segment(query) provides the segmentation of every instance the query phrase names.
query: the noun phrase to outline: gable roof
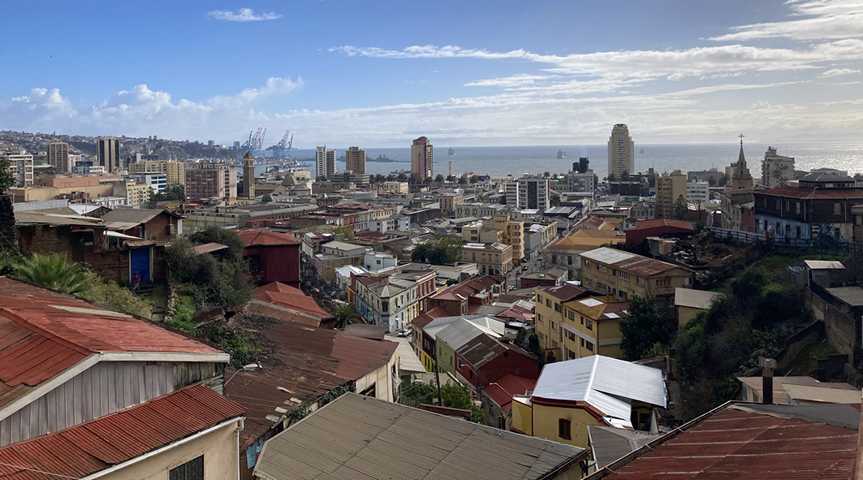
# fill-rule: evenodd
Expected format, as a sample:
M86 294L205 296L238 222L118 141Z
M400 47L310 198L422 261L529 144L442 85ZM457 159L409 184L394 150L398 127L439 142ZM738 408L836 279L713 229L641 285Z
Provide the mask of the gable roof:
M0 353L0 419L20 407L12 404L39 387L76 367L84 369L102 360L138 358L153 361L181 358L185 361L203 361L227 363L228 355L207 345L129 315L113 312L70 296L60 294L5 277L0 277Z
M590 425L588 429L589 442L597 468L601 468L627 455L659 437L659 435L641 431L604 426Z
M692 223L685 221L673 219L665 219L661 218L659 219L647 219L638 221L635 226L634 226L626 231L635 231L646 230L663 227L691 232L696 231Z
M629 455L614 462L590 476L589 480L604 478L625 480L647 478L703 479L712 478L756 478L762 480L809 479L846 479L853 478L858 449L857 441L860 410L847 405L764 405L733 402L721 406L699 417L650 443Z
M247 446L279 422L287 413L340 387L357 380L387 364L396 352L398 346L395 342L371 340L345 334L336 330L313 328L285 322L275 322L257 326L260 336L272 351L268 357L261 361L262 368L248 371L238 370L233 373L226 373L225 396L243 405L248 411L244 429L241 435L241 446Z
M179 217L179 216L167 210L161 209L120 208L119 208L117 208L106 213L101 217L107 228L117 230L126 230L147 222L159 215L163 213L172 217Z
M474 277L449 287L430 297L434 300L464 300L480 292L490 289L494 285L498 283L493 277L487 276Z
M605 265L612 265L616 268L626 271L638 276L650 276L676 269L685 271L689 271L686 267L620 250L606 247L602 247L596 249L581 253L580 256Z
M507 411L511 410L511 404L514 395L524 395L533 389L536 384L536 379L510 374L506 374L495 381L488 384L484 389L485 394L503 410Z
M567 301L589 294L590 291L581 287L569 284L564 284L564 285L548 287L541 287L540 290L562 301Z
M547 246L545 250L561 252L571 252L576 253L610 244L615 245L625 243L625 235L614 230L602 229L595 230L582 228L561 239L556 240Z
M631 401L634 400L664 408L667 404L666 386L661 370L609 357L596 355L588 357L553 363L545 365L532 395L531 399L570 402L584 402L592 406L613 426L630 426Z
M301 243L293 234L285 232L277 232L264 228L258 229L247 229L237 230L236 232L245 247L260 246L275 246L298 245Z
M266 442L254 474L266 480L285 480L297 478L313 478L330 480L350 478L372 480L395 479L536 479L549 478L553 474L574 465L581 457L583 449L518 434L410 407L347 393Z
M54 478L82 478L133 461L150 452L168 446L202 431L219 426L228 421L236 421L244 414L241 406L219 395L208 387L195 385L149 401L134 407L63 430L0 448L0 480L42 480Z

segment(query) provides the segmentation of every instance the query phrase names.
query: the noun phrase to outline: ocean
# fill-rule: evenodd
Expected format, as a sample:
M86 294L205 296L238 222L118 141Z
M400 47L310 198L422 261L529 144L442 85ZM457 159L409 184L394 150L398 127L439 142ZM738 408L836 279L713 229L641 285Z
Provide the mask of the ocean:
M607 145L523 146L501 147L464 147L452 146L453 156L448 155L449 146L435 144L435 174L447 175L452 161L452 172L456 175L470 172L498 176L548 172L559 173L568 172L580 156L589 157L591 167L600 178L607 174ZM722 171L728 165L737 160L739 145L730 143L726 144L658 144L636 145L636 171L646 171L649 167L661 172L677 169L685 171L703 170L716 168ZM828 167L847 171L852 175L863 172L863 145L835 144L775 144L779 154L796 158L795 168L799 170ZM402 170L409 170L410 148L366 148L367 157L370 161L380 154L398 162L367 162L367 174L385 174ZM768 146L759 144L744 144L744 150L750 171L754 177L761 177L761 161ZM294 150L293 155L298 160L313 160L314 150ZM566 159L556 159L558 149L566 153ZM344 169L344 164L337 164L337 170ZM343 149L337 149L341 156Z

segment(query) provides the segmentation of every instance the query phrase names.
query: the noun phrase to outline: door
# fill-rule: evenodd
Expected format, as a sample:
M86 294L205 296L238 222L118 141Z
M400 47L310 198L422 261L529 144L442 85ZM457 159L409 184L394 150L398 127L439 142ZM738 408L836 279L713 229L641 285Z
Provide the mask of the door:
M130 277L129 279L130 285L135 286L150 283L151 279L150 272L150 259L151 251L150 247L143 247L130 250Z

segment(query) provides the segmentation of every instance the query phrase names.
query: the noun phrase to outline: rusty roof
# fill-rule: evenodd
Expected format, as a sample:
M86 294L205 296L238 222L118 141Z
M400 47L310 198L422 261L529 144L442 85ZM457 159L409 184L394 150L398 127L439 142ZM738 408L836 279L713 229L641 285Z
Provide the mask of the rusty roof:
M254 292L252 301L245 307L248 312L281 320L294 322L318 328L323 320L332 318L333 315L318 305L315 300L300 289L278 282L272 283L259 287Z
M768 196L786 198L795 198L807 200L830 200L853 199L859 199L863 198L863 189L856 188L852 189L833 189L811 188L804 186L779 186L766 190L757 190L753 192L755 196Z
M512 374L506 374L497 380L488 384L484 390L491 400L495 402L499 407L505 411L511 410L511 404L513 396L518 395L525 395L530 393L536 385L537 379L529 378Z
M560 286L544 287L538 289L562 301L566 301L586 295L590 293L590 291L584 288L569 284L565 284Z
M226 372L225 396L243 405L248 411L244 430L241 435L241 442L245 447L266 432L288 412L337 388L355 381L387 364L397 350L397 343L371 340L348 335L336 330L312 328L286 322L270 322L258 327L260 337L271 351L269 357L261 361L262 368L249 371Z
M76 298L51 291L5 277L0 277L0 340L0 407L8 404L44 382L58 375L92 355L103 353L129 353L138 352L161 353L218 354L222 352L207 345L161 328L151 323L123 314L110 311Z
M243 415L243 408L238 404L226 399L207 387L195 385L152 400L134 407L63 430L0 448L0 480L47 480L59 478L82 478L134 459L232 419L237 419Z
M818 405L796 406L750 404L737 402L727 404L652 442L632 454L609 465L588 478L631 479L697 479L756 478L761 480L816 479L851 479L857 455L857 425L860 410L846 405Z
M299 245L300 242L293 234L285 232L277 232L264 228L257 229L243 229L236 232L246 247L255 246L274 246Z
M661 219L652 219L642 220L636 223L634 227L630 228L627 232L659 228L669 228L683 230L691 232L696 231L692 223L686 221L671 219Z

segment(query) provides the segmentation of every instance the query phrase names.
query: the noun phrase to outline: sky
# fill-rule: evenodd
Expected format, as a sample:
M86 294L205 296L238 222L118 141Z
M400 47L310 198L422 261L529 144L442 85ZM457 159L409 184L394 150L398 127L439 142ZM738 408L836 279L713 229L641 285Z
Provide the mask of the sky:
M424 134L440 144L474 146L603 144L614 123L627 123L636 143L714 143L731 141L742 131L753 143L804 142L863 143L863 0L640 0L634 1L524 0L304 0L224 2L150 0L146 2L5 0L0 5L0 129L94 135L157 136L225 143L247 138L250 129L266 127L273 143L288 129L295 134L295 146L409 146L411 139Z

